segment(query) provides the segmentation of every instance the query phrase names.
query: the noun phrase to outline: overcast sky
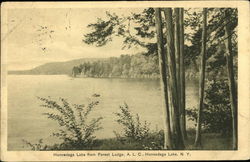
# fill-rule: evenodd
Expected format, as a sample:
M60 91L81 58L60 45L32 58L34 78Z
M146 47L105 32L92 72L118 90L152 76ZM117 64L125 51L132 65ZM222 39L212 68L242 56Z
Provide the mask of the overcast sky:
M105 18L105 12L108 11L117 13L119 15L127 15L131 12L138 12L143 9L85 9L81 8L63 9L42 9L37 8L35 9L8 9L7 16L7 22L2 25L7 25L9 33L7 37L8 44L7 46L8 70L20 70L33 68L47 62L64 61L81 58L92 58L116 56L123 54L133 54L139 52L141 49L134 48L129 50L121 50L122 41L118 38L114 41L106 46L98 48L94 46L86 44L82 42L83 36L85 34L90 30L85 27L90 23L94 23L98 17Z

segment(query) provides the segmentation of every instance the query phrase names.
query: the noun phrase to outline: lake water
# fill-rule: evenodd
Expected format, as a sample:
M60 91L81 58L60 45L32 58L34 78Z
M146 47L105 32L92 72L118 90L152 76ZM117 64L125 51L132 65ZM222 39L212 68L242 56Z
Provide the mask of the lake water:
M29 149L22 140L26 140L35 143L42 138L45 143L52 143L56 142L56 138L49 136L59 128L56 122L46 118L42 113L47 112L47 109L40 107L41 102L35 96L46 97L50 96L50 97L57 100L60 97L66 98L70 103L79 104L86 104L95 98L91 96L95 93L102 95L97 98L100 102L91 113L91 117L103 116L102 125L103 129L96 132L96 138L109 138L115 136L113 131L120 133L122 130L120 125L115 122L116 117L113 112L119 112L119 105L123 105L126 101L133 114L138 113L141 119L150 122L153 130L163 128L163 118L162 114L160 85L159 80L145 79L126 79L82 78L72 78L62 75L8 75L7 82L8 80L8 150L25 150ZM189 81L186 84L186 101L187 107L193 107L197 105L198 94L197 83ZM188 127L193 127L192 123L188 122Z

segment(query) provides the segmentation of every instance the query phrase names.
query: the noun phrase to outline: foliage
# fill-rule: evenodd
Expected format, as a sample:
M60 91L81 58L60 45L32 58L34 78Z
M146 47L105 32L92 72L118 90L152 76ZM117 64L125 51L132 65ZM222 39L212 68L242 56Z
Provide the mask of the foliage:
M39 139L38 143L36 143L34 144L26 140L22 140L27 146L31 148L31 150L35 151L46 150L48 149L48 146L43 144L43 139Z
M125 102L124 106L120 106L121 113L115 113L115 114L118 118L116 121L121 125L122 125L124 132L124 136L133 140L140 141L144 139L149 136L149 131L150 131L149 127L149 123L146 121L145 120L143 125L140 120L138 113L134 117L131 113L127 104Z
M122 137L118 139L116 138L103 139L99 139L95 140L95 144L92 149L95 150L161 150L163 147L163 141L164 137L163 134L163 130L156 132L149 132L149 135L145 138L142 140L134 140L128 137Z
M205 132L220 133L223 135L230 135L232 127L232 121L229 97L229 89L228 85L227 80L223 79L215 81L216 80L211 80L207 81L207 88L205 93L205 97L204 108L202 116L202 126ZM197 109L188 109L186 114L190 117L190 120L197 121Z
M126 137L122 137L122 140L116 138L104 139L98 139L94 140L92 146L87 148L83 148L86 150L140 150L161 150L163 149L163 145L164 135L163 130L159 130L161 131L150 132L148 137L141 141L130 141L132 140ZM186 142L186 149L189 150L197 150L201 149L206 150L229 150L231 147L231 139L228 137L222 137L217 134L213 133L204 133L203 136L202 140L203 146L202 148L198 148L193 146L193 143L195 135L195 130L187 130L188 136L189 137L187 141ZM69 150L69 148L60 148L60 145L56 144L52 146L50 146L44 145L42 140L41 138L37 144L33 144L29 142L25 141L24 142L35 151L44 150Z
M232 125L231 113L229 96L229 84L226 78L227 75L225 50L225 46L223 42L225 38L224 37L224 32L223 27L227 24L223 24L225 17L223 14L225 9L221 8L222 9L210 9L210 16L208 29L209 31L209 36L207 54L207 62L206 77L208 78L206 81L206 85L204 109L202 116L202 124L204 131L209 132L214 132L221 133L224 135L228 135L231 133ZM233 35L232 36L233 55L237 56L238 51L237 46L237 34L233 32L237 30L237 9L229 9L231 16L227 18L230 19L230 29ZM197 109L189 109L186 114L191 117L191 120L197 120ZM237 57L235 57L234 60L235 79L237 80ZM193 51L198 48L198 44L193 43L192 47Z
M105 20L98 18L96 23L87 25L87 27L92 29L92 31L84 36L83 42L96 45L98 47L105 45L109 42L112 41L115 36L123 38L123 48L130 48L133 46L139 46L145 48L148 52L145 54L156 54L156 43L151 41L155 35L154 25L155 27L154 18L154 8L146 8L140 13L132 13L128 16L119 16L113 13L106 12L106 18Z
M88 121L88 117L90 113L93 109L99 103L98 101L94 101L86 105L88 106L75 104L71 105L66 99L62 98L59 99L61 103L61 104L49 98L46 98L38 97L39 101L40 99L44 104L40 106L46 108L53 110L55 110L52 112L42 113L47 116L47 118L52 120L57 121L60 127L59 132L53 133L53 136L57 137L62 140L64 142L56 147L62 148L66 148L71 149L69 148L81 149L87 146L91 146L92 143L95 138L95 136L93 135L96 131L101 129L100 124L102 117L95 118L90 121Z
M163 149L164 141L164 132L165 131L162 130L158 131L150 132L148 136L145 140L144 144L142 145L143 147L143 149L148 150L161 150Z
M136 55L122 55L118 58L114 57L101 61L88 62L81 64L73 69L75 73L80 74L83 76L90 77L113 77L134 78L148 78L146 77L153 78L158 77L159 73L158 65L158 61L156 56L146 56L138 54ZM79 70L74 70L74 69L78 69Z
M230 135L232 127L231 120L232 120L230 107L229 94L229 85L226 79L227 74L226 63L225 49L224 40L228 38L224 38L224 26L229 25L232 35L233 56L237 56L238 51L237 46L237 33L234 31L237 31L237 9L228 9L231 14L231 17L225 17L224 13L226 9L222 8L209 8L208 25L208 40L207 57L207 61L206 78L207 76L206 84L205 99L204 108L202 116L202 126L205 132L211 132L220 133L224 135ZM196 50L199 49L201 38L201 32L199 28L198 28L196 33L193 35L191 40L192 44L188 49L190 54L195 54L187 57L198 59L199 51ZM187 115L193 120L197 120L197 109L187 109ZM235 78L237 81L237 57L234 57L234 62ZM229 24L224 24L224 19L230 19ZM185 60L191 60L190 58Z
M217 61L217 58L219 62L224 61L222 56L223 54L216 58L214 56L215 52L216 53L222 52L225 53L225 48L219 48L224 45L224 40L226 39L224 36L224 26L226 25L224 20L229 19L230 24L227 24L230 26L230 30L232 33L232 40L233 46L234 52L233 50L234 55L237 55L237 26L238 22L237 21L238 17L237 13L237 9L231 8L229 10L231 16L229 17L225 17L223 13L225 12L225 8L209 8L208 11L208 23L207 27L208 35L207 33L208 38L207 43L207 59L209 60L211 56L213 58L210 60ZM193 10L187 9L184 13L188 16L184 19L186 28L190 28L192 32L186 33L186 37L185 37L190 43L190 45L186 45L185 48L185 62L186 66L194 66L194 68L198 70L198 66L199 57L201 49L201 36L202 30L200 25L201 23L201 10ZM219 65L219 66L223 65L223 63Z
M123 48L126 47L139 46L147 50L142 54L147 56L151 55L155 55L157 61L157 49L155 29L154 10L153 8L147 8L139 13L132 13L127 16L119 16L113 13L106 13L107 17L106 20L102 20L98 19L97 22L88 26L92 31L88 34L84 36L84 42L88 44L93 44L99 46L103 46L117 36L124 39ZM230 17L225 17L224 12L226 8L208 8L208 22L207 29L208 33L207 48L207 61L209 66L208 71L213 71L213 69L217 70L217 66L225 66L225 57L222 56L225 54L225 48L223 48L225 38L224 33L225 19L230 19L229 22L230 30L232 33L232 43L234 56L237 56L237 32L238 16L236 8L229 8ZM202 20L201 17L202 10L199 8L185 8L184 11L185 14L184 19L184 30L189 32L185 32L184 58L185 64L185 68L187 72L187 76L194 77L192 76L197 76L199 69L199 57L201 49L201 36L202 30L200 25ZM121 67L115 67L113 76L120 74ZM237 73L237 58L233 61L236 62L235 67L236 75ZM140 69L141 73L145 74L140 66L135 68ZM108 32L108 30L112 25L112 32ZM225 76L222 69L222 76ZM123 73L127 75L127 70ZM164 37L164 42L166 42L166 38ZM158 66L158 62L154 65ZM131 68L130 71L135 69ZM165 26L164 22L162 26ZM99 42L104 42L103 44Z

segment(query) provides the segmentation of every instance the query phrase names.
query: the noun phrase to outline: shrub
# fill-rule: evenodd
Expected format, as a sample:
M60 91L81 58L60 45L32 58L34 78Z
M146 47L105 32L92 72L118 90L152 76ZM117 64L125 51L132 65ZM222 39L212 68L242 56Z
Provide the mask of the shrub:
M207 88L205 92L205 96L204 107L202 114L202 126L205 132L220 133L222 133L222 135L229 135L231 132L232 126L232 122L229 95L229 89L227 81L228 80L222 79L216 81L214 80L207 81ZM190 118L190 120L197 121L197 109L187 109L187 114Z
M89 147L92 145L94 138L95 140L94 132L102 128L100 126L102 117L95 118L88 122L88 117L90 113L93 109L99 102L95 100L87 105L88 106L75 104L71 105L67 100L63 98L58 98L61 104L49 98L44 98L38 97L38 99L44 103L40 106L46 108L53 110L53 112L42 113L52 120L57 121L60 127L59 132L52 133L54 134L52 135L64 141L60 144L56 144L49 149L81 149Z
M127 104L125 102L124 106L120 106L121 113L115 113L115 114L118 118L116 121L121 125L122 125L124 132L124 136L130 139L135 140L139 140L139 141L145 138L149 135L149 126L150 124L146 121L142 124L140 120L139 116L137 113L134 117L131 113ZM118 133L115 132L116 136L120 138Z
M46 150L48 149L48 146L43 144L43 139L39 139L38 143L34 144L28 141L23 139L22 141L28 146L32 149L31 150L35 151Z
M160 150L164 149L164 131L162 130L158 131L155 131L150 133L148 137L144 140L143 149L148 150Z

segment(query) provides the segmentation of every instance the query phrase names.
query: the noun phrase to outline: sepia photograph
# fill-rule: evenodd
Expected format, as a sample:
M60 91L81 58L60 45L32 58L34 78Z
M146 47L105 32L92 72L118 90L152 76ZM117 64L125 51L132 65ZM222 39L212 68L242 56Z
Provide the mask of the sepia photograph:
M117 7L110 5L99 7L95 5L79 6L53 5L36 7L36 3L22 3L22 7L12 7L12 3L8 3L1 14L1 49L1 101L2 128L1 139L6 135L6 146L1 148L8 152L48 152L53 151L51 155L59 158L74 156L86 157L90 156L111 158L118 157L130 160L138 156L145 158L152 156L159 156L165 160L170 156L184 156L189 157L189 153L181 153L176 151L239 151L239 109L244 109L248 107L239 107L238 86L240 82L238 78L239 38L239 7L215 7L165 6L157 5ZM135 157L125 151L146 151L137 153ZM245 34L249 37L249 29ZM123 151L115 153L109 151ZM248 76L250 71L245 71ZM68 151L79 151L74 153Z

